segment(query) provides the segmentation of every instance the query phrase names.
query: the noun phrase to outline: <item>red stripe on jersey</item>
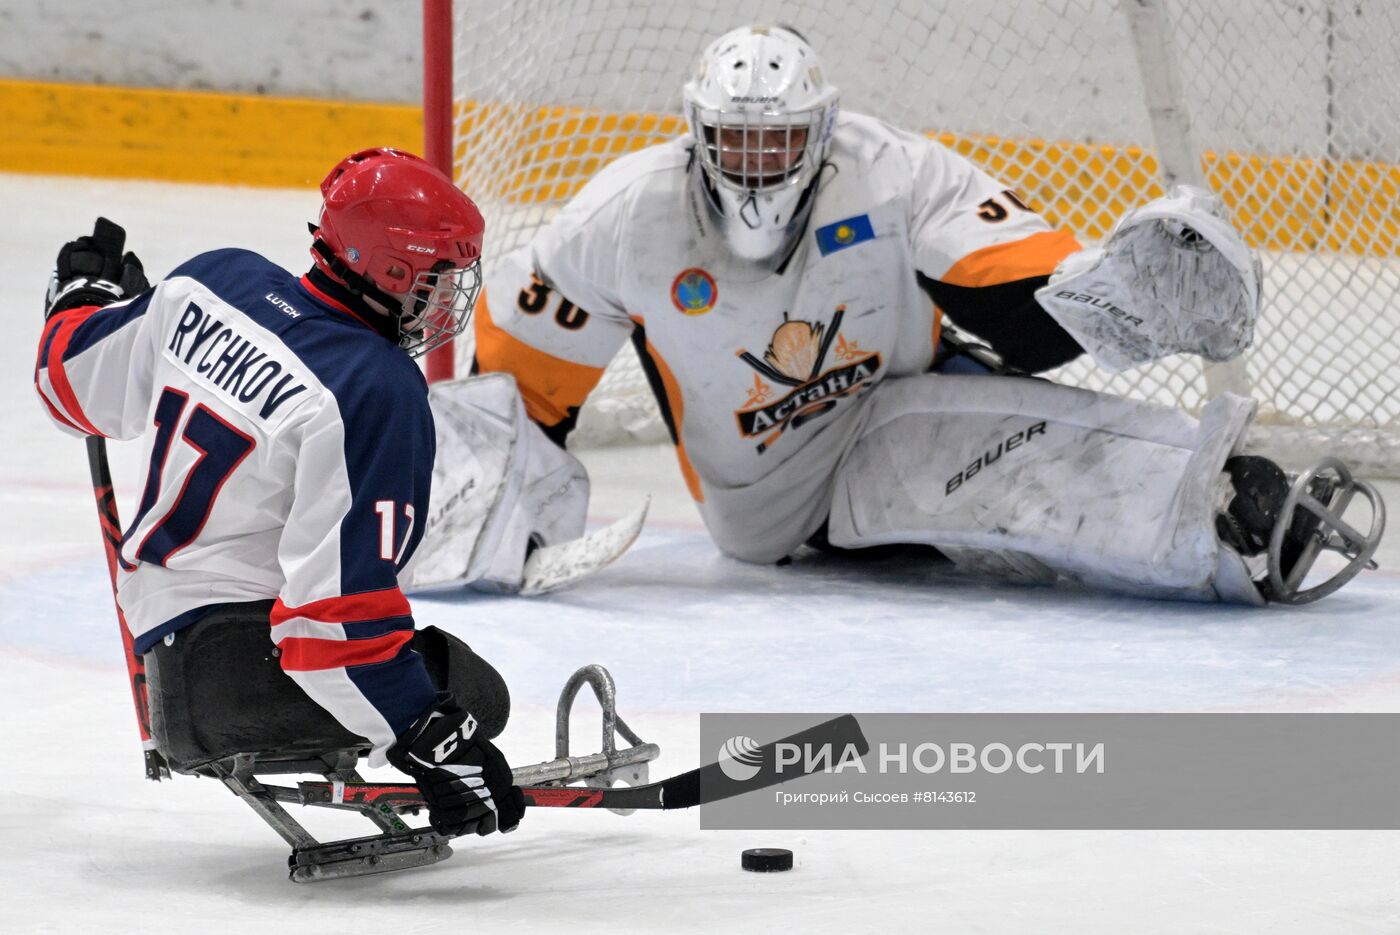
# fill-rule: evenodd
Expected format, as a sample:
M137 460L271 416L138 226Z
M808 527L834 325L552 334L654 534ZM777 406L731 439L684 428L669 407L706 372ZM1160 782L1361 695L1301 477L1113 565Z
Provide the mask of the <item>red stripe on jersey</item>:
M86 430L69 419L63 412L53 405L41 391L39 394L41 401L55 420L81 433L86 433Z
M930 360L930 366L932 366L933 360L937 357L941 336L943 312L935 303L932 307L932 356Z
M39 386L41 370L46 370L45 352L46 342L51 330L55 330L61 322L61 316L55 316L46 323L41 335L36 356L33 378L37 394L52 417L57 421L81 433L85 431L57 407L51 401Z
M284 671L317 671L385 662L394 658L403 646L413 638L413 631L396 631L375 638L341 641L299 637L284 638L279 644L281 665Z
M50 333L55 331L68 320L68 316L75 312L92 314L99 306L85 306L54 314L46 320L37 346L35 370L36 378L40 369L46 365L46 354Z
M47 366L49 377L60 404L80 430L88 434L106 436L95 427L86 416L73 390L63 366L62 356L69 344L75 330L100 309L99 305L67 310L58 315L55 335L50 345Z
M398 587L387 589L328 598L299 606L287 606L279 597L271 610L270 621L273 627L291 619L299 617L326 623L341 623L365 621L410 615L411 609L406 597Z

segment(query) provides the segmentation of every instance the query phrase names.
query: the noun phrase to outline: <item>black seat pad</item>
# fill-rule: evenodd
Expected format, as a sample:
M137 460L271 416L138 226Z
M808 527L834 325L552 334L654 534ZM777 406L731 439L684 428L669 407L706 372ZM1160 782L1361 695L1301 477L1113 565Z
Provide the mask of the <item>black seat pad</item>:
M281 668L269 633L271 600L225 606L176 633L171 643L160 642L145 655L153 737L174 771L191 772L201 765L238 754L256 753L261 761L304 759L327 751L358 748L367 753L371 743L347 729L309 697ZM509 695L501 675L458 638L431 626L416 631L412 644L439 690L453 692L461 704L475 715L486 738L498 736L509 717Z

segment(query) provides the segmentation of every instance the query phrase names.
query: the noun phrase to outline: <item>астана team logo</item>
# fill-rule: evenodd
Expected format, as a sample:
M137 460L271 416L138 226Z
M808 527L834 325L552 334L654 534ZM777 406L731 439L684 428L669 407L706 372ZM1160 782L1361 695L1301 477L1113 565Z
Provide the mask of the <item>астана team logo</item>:
M735 412L741 434L747 438L761 438L756 448L761 455L789 428L798 428L806 421L834 409L837 399L860 391L876 373L881 364L880 354L862 349L855 341L848 341L838 332L846 309L838 306L829 324L787 319L775 330L762 359L743 349L737 355L757 372L743 407ZM791 390L775 399L771 385L764 378ZM829 352L838 364L828 370L823 370Z

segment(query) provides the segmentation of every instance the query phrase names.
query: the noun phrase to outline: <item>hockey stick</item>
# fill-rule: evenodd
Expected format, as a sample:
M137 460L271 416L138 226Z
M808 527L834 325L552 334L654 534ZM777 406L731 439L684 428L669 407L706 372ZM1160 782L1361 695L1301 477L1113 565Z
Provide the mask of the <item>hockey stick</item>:
M759 771L753 778L741 781L730 779L717 761L658 782L634 787L591 788L522 786L526 804L533 807L676 810L711 803L772 786L818 771L818 763L841 761L843 749L853 746L862 757L870 748L855 716L843 715L759 748L753 756L761 758ZM302 805L364 806L406 810L424 807L424 799L416 786L350 782L299 782L298 789ZM837 750L830 760L804 755L786 772L776 767L778 746L794 746L802 749L829 745Z
M523 579L519 594L523 596L537 596L567 586L611 564L633 544L641 532L649 508L650 496L642 505L627 515L593 534L551 546L542 546L531 553L523 568Z
M86 441L90 472L119 627L121 632L129 679L144 755L146 778L157 782L170 776L169 768L151 736L147 685L144 660L134 652L133 638L117 597L118 560L122 534L104 440L101 436L89 436Z

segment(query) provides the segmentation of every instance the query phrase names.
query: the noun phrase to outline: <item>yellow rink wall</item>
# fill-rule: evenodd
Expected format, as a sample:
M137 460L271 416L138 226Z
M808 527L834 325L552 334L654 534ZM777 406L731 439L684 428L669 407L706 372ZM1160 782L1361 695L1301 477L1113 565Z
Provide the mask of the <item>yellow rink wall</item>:
M418 106L0 80L0 171L285 187L314 186L337 159L356 149L382 144L422 152L422 117ZM1209 152L1202 157L1206 175L1255 246L1273 250L1324 250L1394 258L1400 245L1400 166L1374 162ZM595 113L559 107L506 107L469 102L459 108L457 159L468 191L493 194L520 203L553 202L569 196L610 159L684 132L677 115ZM1161 193L1154 156L1140 147L936 133L937 140L984 165L1052 220L1091 241L1104 235L1125 210ZM474 178L474 158L510 167L503 178Z
M359 148L388 144L421 153L423 146L421 109L415 106L270 97L214 93L0 80L0 171L280 187L315 186L338 159Z
M1323 250L1394 258L1400 245L1400 166L1372 162L1208 152L1201 159L1209 185L1222 196L1254 247L1287 251ZM487 191L519 203L550 203L570 197L603 165L622 154L685 133L682 118L672 115L595 113L568 108L468 103L458 110L457 165L464 166L467 191ZM1124 211L1162 193L1155 157L1143 147L930 132L930 136L981 165L1016 190L1055 225L1066 227L1090 242L1104 236ZM512 166L506 178L474 177L474 161L487 152L492 165Z

